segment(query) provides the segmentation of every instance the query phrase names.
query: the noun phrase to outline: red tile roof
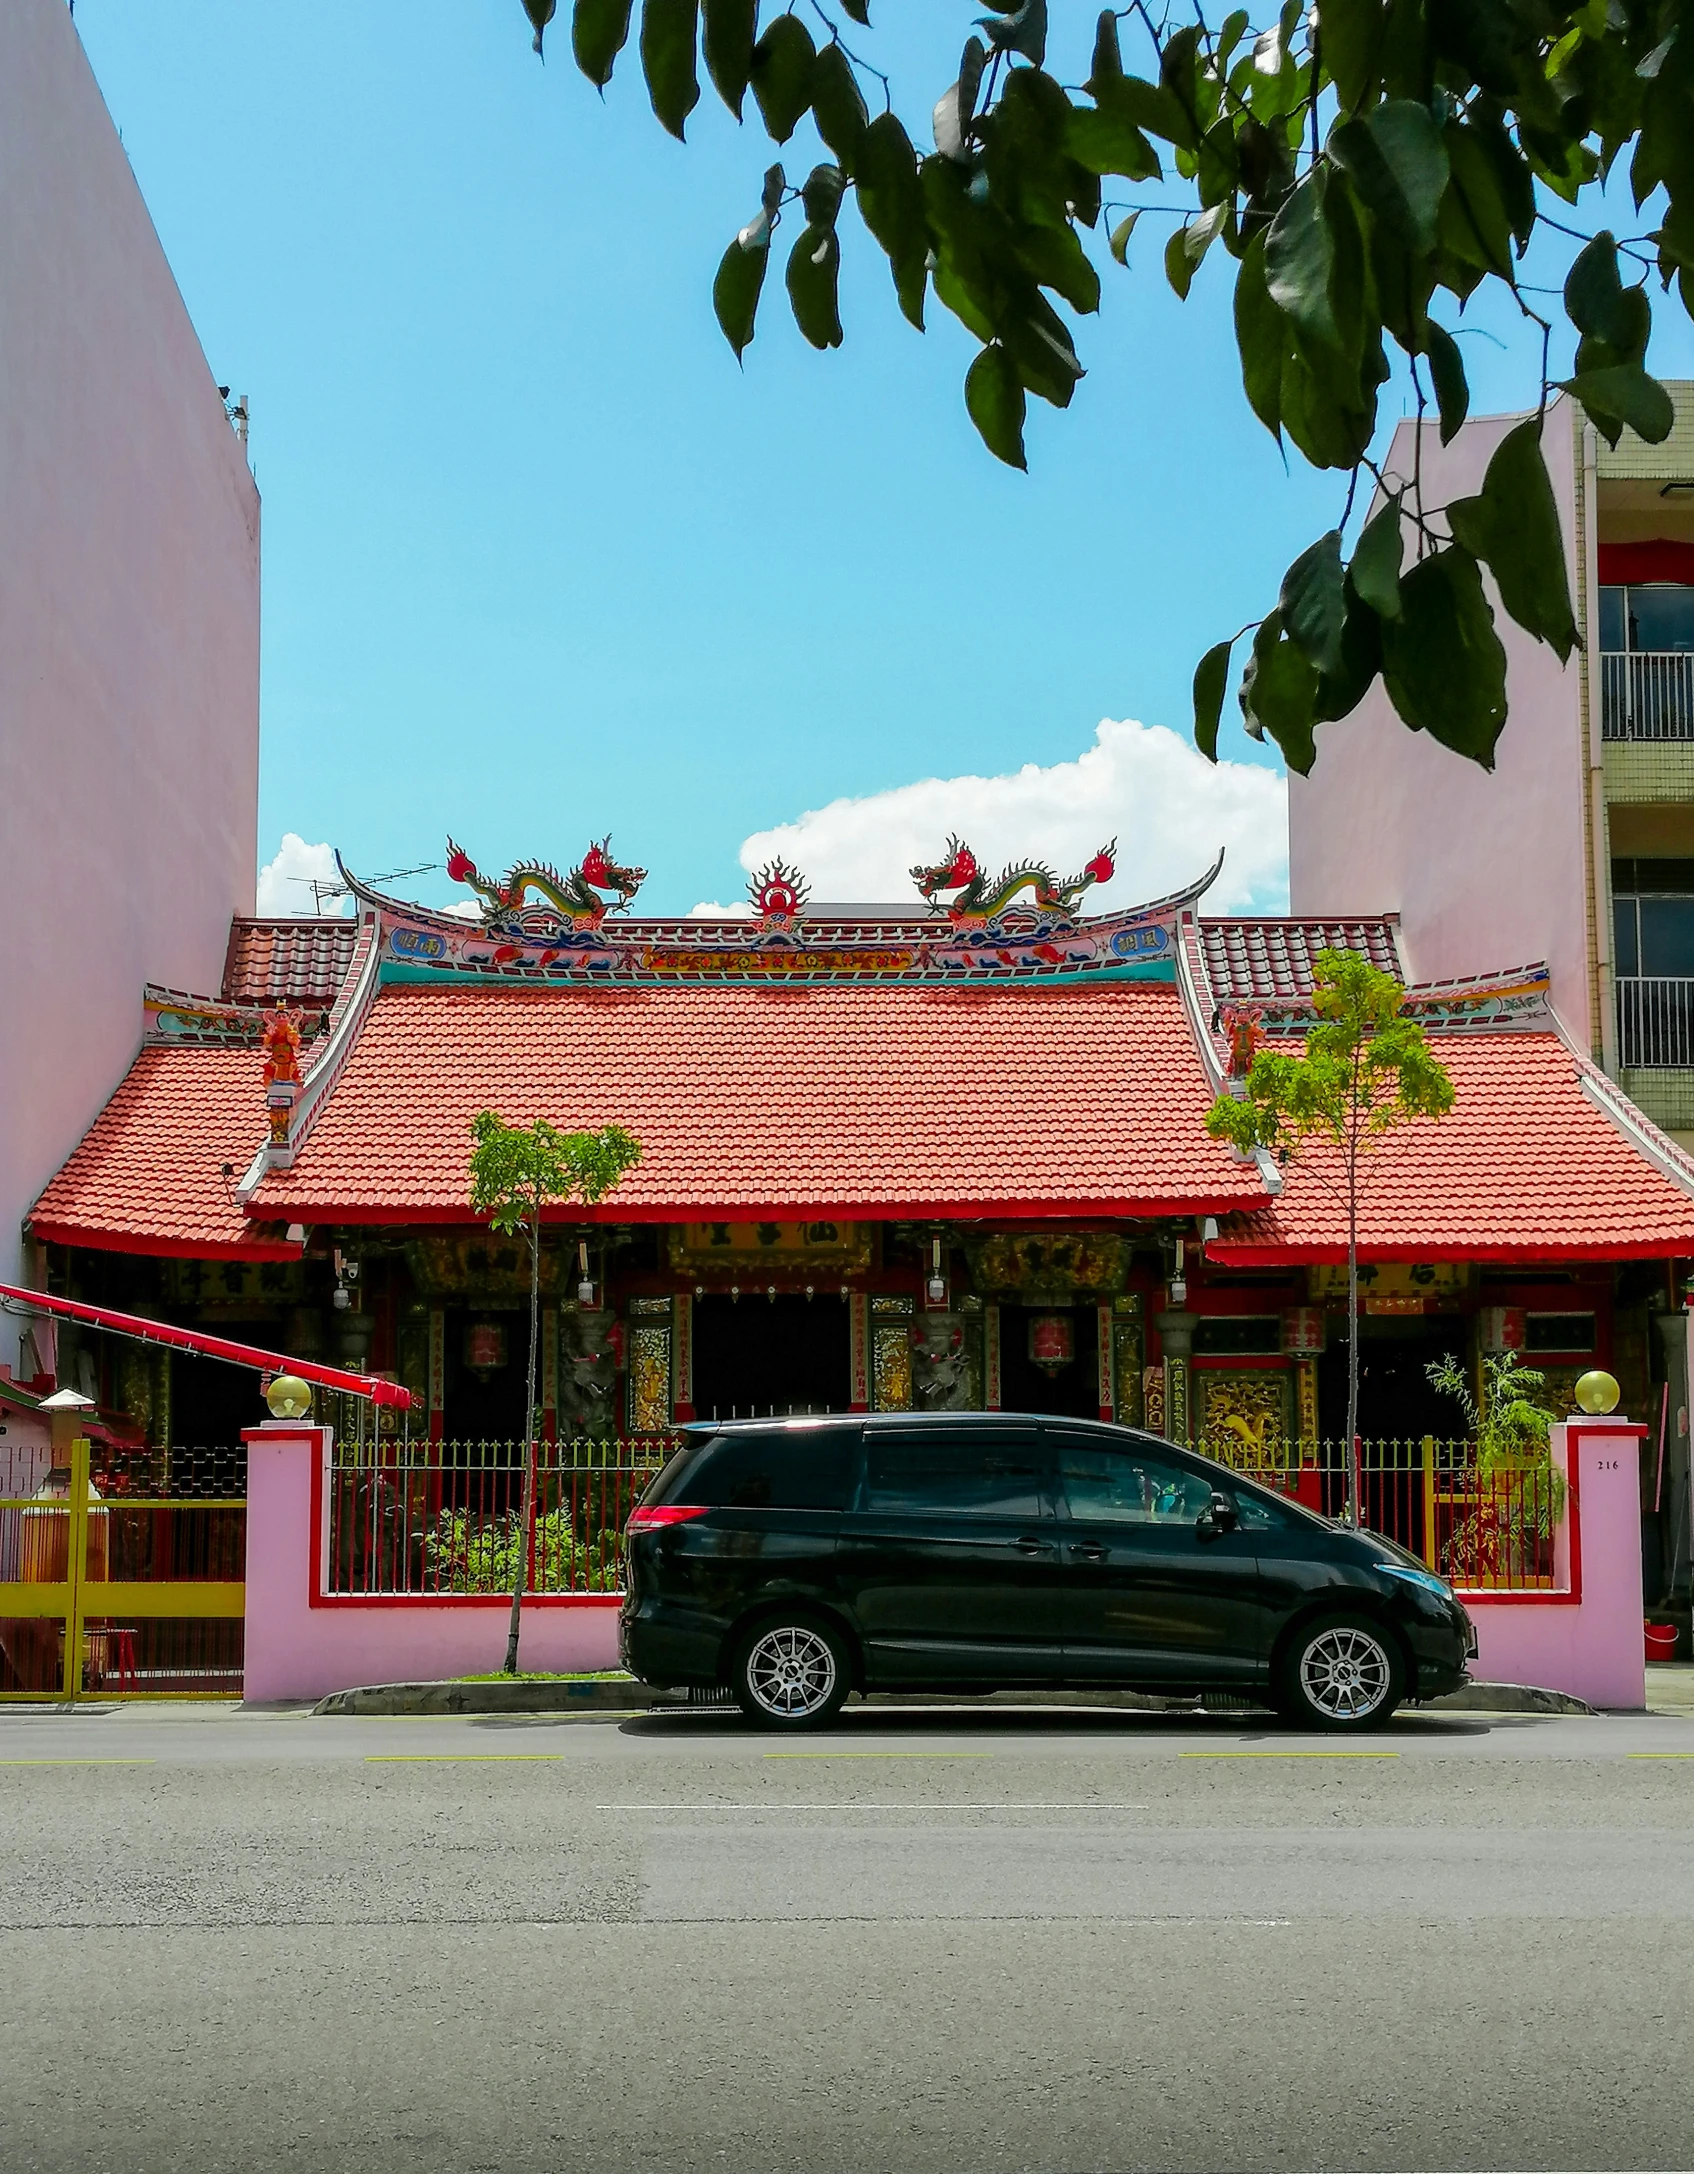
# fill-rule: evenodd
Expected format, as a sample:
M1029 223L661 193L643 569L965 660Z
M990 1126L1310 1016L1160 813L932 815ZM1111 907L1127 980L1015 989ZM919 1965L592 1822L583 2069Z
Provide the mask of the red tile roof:
M542 1116L567 1127L623 1122L643 1141L645 1158L604 1207L605 1220L742 1219L803 1209L869 1215L1160 1214L1244 1205L1264 1198L1259 1178L1203 1134L1208 1086L1175 987L1147 984L973 991L834 986L778 991L715 986L622 990L391 987L378 994L335 1088L290 1171L273 1173L255 1195L255 1211L301 1221L465 1220L471 1119L487 1107L516 1123Z
M353 917L262 919L237 916L232 919L223 980L223 996L226 1003L330 1005L346 976L359 926Z
M1434 1038L1434 1049L1456 1084L1456 1108L1439 1123L1420 1121L1386 1139L1368 1158L1360 1227L1360 1255L1366 1260L1616 1258L1694 1255L1694 1193L1661 1171L1584 1090L1582 1063L1555 1034L1521 1032ZM1275 1203L1229 1223L1206 1251L1219 1264L1251 1266L1346 1258L1346 1223L1337 1156L1320 1154L1287 1169L1284 1192ZM1665 1160L1683 1161L1667 1141Z
M1359 952L1373 965L1403 981L1392 925L1384 919L1303 919L1281 918L1200 919L1198 924L1202 954L1214 1002L1222 1003L1310 996L1313 986L1313 963L1317 952L1329 948Z
M250 1221L232 1195L232 1185L244 1173L265 1133L265 1113L260 1054L252 1049L144 1048L78 1148L39 1199L28 1221L36 1238L161 1256L221 1254L251 1259L296 1258L299 1250L280 1243L281 1231ZM222 1165L234 1166L227 1180Z

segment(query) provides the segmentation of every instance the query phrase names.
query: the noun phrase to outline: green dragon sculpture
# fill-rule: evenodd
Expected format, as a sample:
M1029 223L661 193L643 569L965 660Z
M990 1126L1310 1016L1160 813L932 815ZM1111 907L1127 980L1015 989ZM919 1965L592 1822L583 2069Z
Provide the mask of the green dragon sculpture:
M627 909L646 877L646 869L618 864L609 855L609 836L593 845L567 878L549 864L526 860L513 865L497 885L483 877L470 857L449 838L446 868L450 879L474 889L485 902L484 924L495 931L513 924L525 907L525 892L535 892L576 925L598 926L608 912Z
M913 866L911 875L934 913L945 912L955 924L991 923L1026 890L1033 894L1028 903L1038 911L1072 917L1083 894L1094 884L1110 880L1115 871L1116 838L1099 850L1078 875L1061 881L1046 863L1031 859L1010 864L991 882L969 846L950 835L945 859L931 866ZM938 894L949 891L958 894L945 902Z

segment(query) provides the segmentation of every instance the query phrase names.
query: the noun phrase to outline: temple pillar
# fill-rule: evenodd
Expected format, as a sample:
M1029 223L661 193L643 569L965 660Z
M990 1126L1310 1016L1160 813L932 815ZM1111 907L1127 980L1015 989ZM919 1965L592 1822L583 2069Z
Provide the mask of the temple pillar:
M1193 1434L1190 1402L1192 1349L1194 1332L1200 1316L1184 1311L1161 1312L1156 1318L1163 1348L1164 1368L1165 1431L1168 1438L1179 1443L1187 1443Z

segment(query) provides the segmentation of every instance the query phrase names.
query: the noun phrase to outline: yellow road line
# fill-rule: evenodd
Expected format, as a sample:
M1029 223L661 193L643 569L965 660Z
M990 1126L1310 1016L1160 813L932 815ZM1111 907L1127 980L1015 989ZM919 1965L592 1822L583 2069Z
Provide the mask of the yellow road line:
M1681 1752L1642 1752L1628 1753L1624 1756L1630 1759L1643 1760L1685 1760L1694 1759L1694 1752L1683 1751Z
M767 1759L884 1759L907 1758L938 1759L988 1759L992 1754L926 1750L917 1751L866 1752L862 1751L766 1752L763 1756Z
M558 1753L475 1754L467 1753L367 1755L364 1763L525 1763L559 1761L566 1755Z

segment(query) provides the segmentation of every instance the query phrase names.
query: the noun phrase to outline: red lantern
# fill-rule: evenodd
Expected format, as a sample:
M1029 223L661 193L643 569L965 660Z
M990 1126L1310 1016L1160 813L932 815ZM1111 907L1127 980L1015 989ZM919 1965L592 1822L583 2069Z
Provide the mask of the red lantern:
M1068 1314L1039 1314L1030 1318L1028 1334L1028 1354L1031 1362L1050 1374L1055 1374L1074 1360L1074 1323Z

